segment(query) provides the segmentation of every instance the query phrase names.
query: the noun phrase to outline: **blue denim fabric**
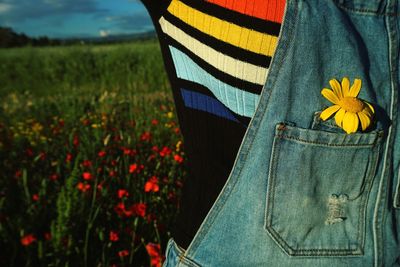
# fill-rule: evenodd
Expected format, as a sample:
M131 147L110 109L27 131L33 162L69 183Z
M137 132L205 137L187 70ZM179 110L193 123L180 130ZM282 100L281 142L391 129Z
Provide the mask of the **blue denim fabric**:
M247 130L227 182L187 250L180 249L173 239L169 240L164 266L375 266L400 266L400 194L399 167L400 163L399 84L400 0L288 0L278 46L255 114ZM329 86L328 81L333 78L340 80L346 76L352 81L361 77L363 84L359 97L373 104L376 111L376 122L370 130L348 135L330 120L323 122L317 115L330 104L321 95L321 89Z

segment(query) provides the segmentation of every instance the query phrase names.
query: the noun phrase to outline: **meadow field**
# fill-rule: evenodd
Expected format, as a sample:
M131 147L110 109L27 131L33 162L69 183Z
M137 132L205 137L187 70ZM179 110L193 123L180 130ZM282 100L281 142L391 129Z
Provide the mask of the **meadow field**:
M186 177L184 147L175 111L172 96L157 41L151 40L109 45L82 45L55 47L0 49L0 266L161 266L171 227L179 208L180 190Z

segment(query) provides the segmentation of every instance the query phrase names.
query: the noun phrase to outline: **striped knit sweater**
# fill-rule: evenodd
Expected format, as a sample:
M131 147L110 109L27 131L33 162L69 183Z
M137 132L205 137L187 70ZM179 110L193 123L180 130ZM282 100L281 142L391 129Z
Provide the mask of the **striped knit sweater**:
M221 190L229 174L249 122L256 109L261 91L268 74L268 69L276 47L285 5L285 0L172 0L166 1L142 0L146 6L156 28L162 50L164 61L172 87L179 123L184 139L185 149L188 160L188 176L184 185L179 214L172 235L176 242L182 247L186 248Z

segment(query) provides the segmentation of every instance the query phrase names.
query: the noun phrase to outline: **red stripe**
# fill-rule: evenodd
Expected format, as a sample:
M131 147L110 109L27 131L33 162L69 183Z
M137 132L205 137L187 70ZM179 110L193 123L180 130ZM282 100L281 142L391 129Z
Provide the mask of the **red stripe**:
M254 17L274 22L281 23L283 18L285 6L285 0L206 0L206 1L240 13Z

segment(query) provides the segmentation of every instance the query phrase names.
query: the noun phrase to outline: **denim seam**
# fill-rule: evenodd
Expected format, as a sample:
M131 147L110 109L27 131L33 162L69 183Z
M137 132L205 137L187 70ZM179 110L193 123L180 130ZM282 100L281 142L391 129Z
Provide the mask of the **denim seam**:
M213 224L217 215L222 209L225 204L228 197L233 190L243 169L243 164L253 143L256 133L260 127L260 123L265 115L269 102L271 94L275 87L276 80L280 70L286 58L286 52L292 44L293 33L297 23L298 5L292 5L292 9L291 20L284 19L282 26L280 39L273 58L270 65L270 71L268 75L267 80L263 88L257 108L255 113L251 120L239 150L238 156L233 165L231 173L225 185L210 211L207 215L204 221L205 223L201 225L194 238L185 253L186 257L194 258L198 247L205 235ZM298 2L298 0L286 0L285 12L291 6L288 2ZM287 28L286 36L283 39L284 28ZM268 90L268 84L272 89ZM274 69L278 69L274 72L272 70ZM282 56L279 59L278 55Z
M352 12L360 15L373 16L390 16L395 17L400 16L400 13L384 12L377 12L372 10L366 9L354 8L350 8L340 3L336 0L333 0L335 3L339 8L348 12Z
M400 166L398 166L397 180L397 184L395 188L396 188L394 196L394 207L396 208L400 208Z
M312 144L324 146L341 148L342 146L343 148L350 147L369 148L374 146L375 144L376 143L368 144L333 144L318 142L314 141L310 141L296 137L278 134L278 135L275 136L281 139L287 139L301 142L302 143L308 144Z
M387 204L388 187L389 177L389 170L391 166L392 156L391 149L393 150L394 133L393 132L397 123L397 113L394 108L397 108L397 91L398 79L397 75L398 65L397 59L399 46L398 39L399 32L397 24L397 20L392 17L386 17L385 22L387 29L388 39L389 57L388 59L390 71L391 87L391 94L390 113L389 115L392 122L392 126L389 126L386 145L383 155L382 171L378 188L377 197L374 210L373 227L374 249L375 257L374 262L374 266L377 267L384 265L383 261L384 255L383 243L384 237L384 232L383 228L385 223L386 216L385 215ZM394 8L398 8L394 1L390 1Z

